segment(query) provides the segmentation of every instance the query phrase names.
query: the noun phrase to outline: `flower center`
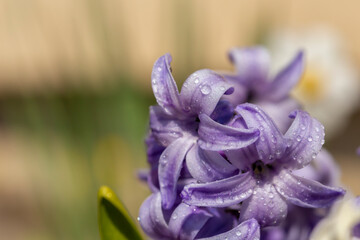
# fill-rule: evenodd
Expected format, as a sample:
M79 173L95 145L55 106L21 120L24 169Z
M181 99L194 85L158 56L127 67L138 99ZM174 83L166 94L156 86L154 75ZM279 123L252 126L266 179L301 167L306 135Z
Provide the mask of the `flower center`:
M273 166L269 164L264 164L260 159L252 164L252 170L255 177L256 178L260 180L262 180L266 179L269 175L270 172L274 170L274 168Z

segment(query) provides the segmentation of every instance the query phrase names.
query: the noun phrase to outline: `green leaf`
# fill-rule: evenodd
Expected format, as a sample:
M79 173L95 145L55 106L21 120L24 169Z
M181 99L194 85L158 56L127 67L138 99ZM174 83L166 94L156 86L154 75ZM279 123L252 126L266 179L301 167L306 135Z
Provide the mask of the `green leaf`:
M142 240L141 234L138 231L136 225L123 205L116 195L110 188L106 186L102 186L99 191L98 196L99 205L98 214L99 227L100 231L100 235L102 240Z

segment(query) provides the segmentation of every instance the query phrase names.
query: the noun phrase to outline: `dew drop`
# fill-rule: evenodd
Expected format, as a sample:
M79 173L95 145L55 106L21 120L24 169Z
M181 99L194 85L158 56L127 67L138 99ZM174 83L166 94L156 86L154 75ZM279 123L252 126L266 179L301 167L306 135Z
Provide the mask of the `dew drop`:
M199 78L195 78L194 83L197 84L199 83Z
M240 231L236 231L236 235L239 236L243 235L242 234Z
M141 220L140 217L137 217L137 221L141 222L139 221Z
M301 136L299 134L296 139L299 143L301 140Z
M225 91L225 87L223 86L221 86L220 89L221 91Z
M310 135L310 137L308 137L308 141L311 142L313 141L313 139Z
M203 95L207 95L211 93L211 91L212 91L210 86L209 85L206 85L202 86L200 90Z
M172 219L175 220L176 220L178 216L177 215L175 212L172 216Z
M156 69L160 72L163 70L161 69L163 68L159 67Z

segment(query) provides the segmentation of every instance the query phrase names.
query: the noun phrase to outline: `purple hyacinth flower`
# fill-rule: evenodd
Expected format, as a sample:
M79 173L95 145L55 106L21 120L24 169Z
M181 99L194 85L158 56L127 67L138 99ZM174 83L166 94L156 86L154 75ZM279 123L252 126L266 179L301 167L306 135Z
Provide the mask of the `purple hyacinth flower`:
M226 98L235 105L247 102L253 103L261 107L274 121L283 133L290 126L290 121L283 117L292 111L299 108L298 102L289 97L289 93L301 78L304 68L304 55L302 51L297 54L292 61L273 77L269 77L270 63L270 56L267 50L262 47L252 47L248 48L234 48L229 51L229 59L235 66L236 74L224 74L225 78L235 85L235 89L234 93Z
M224 94L231 94L234 88L221 76L210 70L200 70L190 75L184 83L180 94L172 76L170 66L171 58L170 54L166 54L158 59L154 65L152 75L152 86L158 105L150 107L150 128L152 137L163 147L165 148L158 160L158 178L162 202L164 208L169 209L173 206L176 198L176 184L180 176L184 161L189 154L203 157L202 151L198 149L197 142L198 138L199 114L203 114L211 117L216 121L221 122L226 122L225 118L232 116L232 109L226 106L226 102L220 100ZM246 146L254 142L257 137L257 130L245 129L239 129L235 130L242 136L242 142L238 141L238 145ZM223 162L219 165L223 165L226 171L217 172L214 176L213 180L218 178L228 177L236 173L237 169L226 163ZM205 156L210 158L213 156Z
M204 114L200 115L199 136L199 144L202 149L207 150L223 151L228 161L242 171L237 175L211 182L187 184L181 194L184 202L191 205L207 207L229 207L241 203L240 210L240 221L255 218L262 227L276 225L284 220L290 203L301 207L312 208L320 208L330 206L335 200L344 195L344 189L326 186L316 181L297 176L293 171L303 168L316 158L324 142L324 130L322 125L316 120L310 117L305 111L296 110L289 116L294 119L287 132L283 135L268 115L256 105L250 104L242 104L235 108L236 115L233 120L226 126L217 123ZM237 135L232 133L229 129L257 129L261 132L259 138L252 144L247 147L236 148L236 141ZM222 131L225 127L228 131Z
M293 205L291 205L288 210L288 214L286 218L280 226L270 227L262 229L261 234L261 240L290 240L294 239L301 240L305 240L309 239L311 233L314 228L320 221L322 219L327 216L329 212L329 208L316 209L310 208L304 208ZM317 181L325 185L334 186L339 185L339 170L332 156L324 149L322 149L316 158L307 166L299 170L294 171L293 173L301 177Z
M260 235L260 229L258 223L253 219L245 221L239 224L237 218L221 209L201 208L202 207L191 206L177 201L176 205L169 209L164 209L162 206L160 192L153 194L147 198L141 206L138 219L142 228L147 235L153 239L169 239L190 240L197 239L206 240L229 239L248 240L259 239Z

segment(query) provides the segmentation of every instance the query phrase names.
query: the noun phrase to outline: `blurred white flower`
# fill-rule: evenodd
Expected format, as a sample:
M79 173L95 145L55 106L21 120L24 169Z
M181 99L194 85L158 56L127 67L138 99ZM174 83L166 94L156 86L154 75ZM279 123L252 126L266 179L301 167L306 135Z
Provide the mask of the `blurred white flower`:
M348 240L352 239L354 240L359 238L352 237L352 231L355 225L360 222L360 206L357 205L354 198L347 197L342 200L334 204L330 213L329 216L324 219L316 226L311 235L310 240Z
M328 29L322 28L319 28L301 32L285 31L274 32L269 37L268 44L273 57L274 71L284 66L299 49L305 50L306 62L306 69L303 78L293 92L294 97L298 99L305 109L324 124L326 130L327 138L334 136L339 130L346 125L346 120L351 113L356 109L359 102L360 90L360 82L358 76L358 72L350 59L350 56L343 47L345 46L338 35Z

